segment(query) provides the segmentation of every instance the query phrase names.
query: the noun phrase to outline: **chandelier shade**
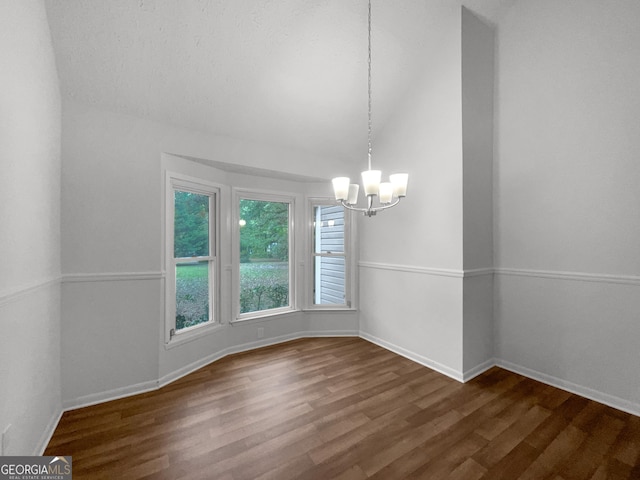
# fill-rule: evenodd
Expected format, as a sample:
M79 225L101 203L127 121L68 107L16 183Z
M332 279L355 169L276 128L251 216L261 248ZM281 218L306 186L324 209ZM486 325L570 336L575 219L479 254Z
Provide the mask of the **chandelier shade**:
M363 189L367 202L367 207L357 207L358 195L360 188L358 184L352 184L349 177L337 177L332 179L335 199L348 209L360 212L369 217L373 216L379 211L390 208L398 204L401 198L405 198L407 191L408 173L398 173L390 175L388 182L381 182L382 172L371 168L372 143L371 139L372 127L372 103L371 86L372 82L371 71L371 0L368 0L368 7L368 170L361 173ZM378 205L374 205L374 197L378 197Z

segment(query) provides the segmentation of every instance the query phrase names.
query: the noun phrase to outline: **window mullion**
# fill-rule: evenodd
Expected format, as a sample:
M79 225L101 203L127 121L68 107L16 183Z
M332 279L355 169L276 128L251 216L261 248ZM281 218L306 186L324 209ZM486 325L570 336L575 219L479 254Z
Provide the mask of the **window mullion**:
M174 261L177 263L187 263L204 261L208 261L215 260L216 257L212 255L208 256L186 257L174 257Z

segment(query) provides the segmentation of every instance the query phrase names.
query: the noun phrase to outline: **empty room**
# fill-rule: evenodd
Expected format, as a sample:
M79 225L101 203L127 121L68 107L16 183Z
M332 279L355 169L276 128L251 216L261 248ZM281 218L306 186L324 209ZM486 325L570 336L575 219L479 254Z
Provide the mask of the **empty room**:
M3 0L0 5L0 463L3 475L35 456L67 467L75 479L491 479L640 479L640 1L626 0Z

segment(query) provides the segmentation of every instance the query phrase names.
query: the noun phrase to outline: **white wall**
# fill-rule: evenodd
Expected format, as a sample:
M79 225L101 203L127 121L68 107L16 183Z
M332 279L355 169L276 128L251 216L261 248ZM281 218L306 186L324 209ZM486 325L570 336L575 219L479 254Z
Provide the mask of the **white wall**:
M422 30L421 44L424 48L414 56L421 69L391 118L374 140L374 157L385 173L404 168L410 172L408 196L399 206L374 218L361 220L360 286L361 298L361 329L363 336L461 380L491 363L493 356L493 241L492 237L493 81L493 30L455 2L427 2L416 12L425 12L436 24ZM404 20L409 24L426 21L413 11L413 16ZM469 270L481 270L482 275L466 278ZM408 26L398 24L394 27L399 31Z
M493 362L493 192L492 178L494 123L493 107L494 99L494 29L466 8L462 8L462 132L463 154L463 262L465 273L463 284L463 371L467 377L479 372Z
M60 335L60 100L57 74L45 9L40 1L15 0L0 2L0 57L3 63L0 84L0 331L0 434L10 425L6 438L4 455L40 455L61 413Z
M494 29L482 21L468 9L462 7L462 132L463 154L463 263L465 270L484 269L493 267L493 190L492 179L494 120L493 110L494 94Z
M640 382L637 370L640 360L640 256L637 249L640 236L640 161L640 88L640 3L633 1L598 1L562 2L543 0L534 2L518 1L500 24L498 37L497 100L498 155L496 179L497 306L496 355L514 368L526 369L530 374L565 384L584 394L640 412Z
M103 114L63 101L62 198L62 270L64 277L62 292L62 341L63 401L67 408L72 400L82 398L85 403L93 401L93 395L155 380L158 376L158 317L161 305L160 230L161 179L159 166L160 140L152 135L146 124L113 115Z
M462 374L462 168L461 93L461 32L460 7L452 2L431 2L415 9L391 26L397 34L405 30L414 32L414 22L430 26L419 30L421 36L414 40L422 49L414 54L417 73L390 119L373 139L373 162L387 175L396 171L410 172L407 198L398 206L375 217L360 219L360 329L363 336L457 378ZM383 12L377 18L391 16L390 12ZM393 9L391 4L378 7ZM375 86L374 82L374 116L375 120Z
M438 1L386 15L385 34L393 36L393 27L418 33L417 73L388 123L374 129L374 165L388 172L410 171L409 197L399 206L372 219L360 219L360 331L363 336L462 380L496 355L502 365L638 412L640 388L632 366L639 363L637 310L640 261L635 248L640 230L637 151L640 96L634 84L640 70L637 3L622 2L602 7L598 1L559 4L549 1L517 3L501 23L497 46L497 158L492 186L490 108L487 101L491 77L490 30L455 2ZM320 163L328 176L346 167L338 160L171 127L129 116L103 111L67 100L63 108L62 268L64 274L62 340L63 401L68 408L157 386L226 353L300 335L357 331L357 317L349 312L318 315L303 313L230 327L167 351L163 345L162 199L161 154L165 152L304 175L317 175ZM29 89L30 96L10 96L16 117L30 119L2 152L9 165L11 181L1 191L6 225L15 225L22 236L2 239L3 264L1 312L9 318L37 318L51 349L41 357L59 359L57 321L57 180L57 93L52 60L39 50L12 60L39 59L16 69L39 68L49 71L6 87ZM34 425L49 421L60 395L59 386L38 405L44 415L25 428L24 445L33 445ZM15 401L3 396L2 422L20 422L25 392ZM39 184L27 201L19 203L7 194L20 177ZM11 206L48 220L38 228L14 218ZM33 363L24 364L7 378L29 378ZM493 326L493 277L485 274L494 263L498 268ZM59 385L60 373L55 361L47 364L50 381ZM26 3L21 12L39 20L40 5ZM12 293L55 280L25 297ZM256 327L265 327L265 338L257 342ZM26 141L35 129L43 142ZM45 111L36 124L28 113ZM35 158L32 167L14 158ZM416 28L428 16L431 28ZM495 211L491 207L491 188L495 188ZM25 269L14 258L33 263ZM44 152L29 151L34 144L44 148ZM45 91L44 101L31 93Z
M460 6L451 1L436 1L405 11L406 17L396 19L389 36L401 35L404 30L413 31L416 22L420 25L434 22L427 28L421 28L414 42L423 47L415 53L416 73L393 114L373 137L373 167L383 170L383 176L404 171L410 173L407 198L398 206L370 219L362 219L361 261L433 268L461 270L462 266L462 198L461 31ZM375 127L375 110L376 104L375 74L386 66L374 64L373 79L373 119ZM377 13L378 17L393 17L394 5L389 3L378 6L390 10ZM363 150L361 170L366 170L366 150Z
M63 351L62 361L64 406L69 408L156 387L200 365L233 351L301 335L329 333L355 334L358 330L356 313L326 314L301 313L219 329L208 335L170 349L164 349L163 224L162 168L173 167L180 159L162 152L310 176L318 175L317 164L327 165L327 173L339 168L337 160L314 157L307 153L265 146L173 127L130 116L103 111L65 99L63 103L62 251L63 287L62 309ZM213 180L236 175L182 159L192 174ZM254 180L253 186L276 189L288 182L273 179ZM223 298L223 322L229 321L229 299ZM264 327L264 338L258 341L257 326ZM328 182L321 185L322 194L330 194ZM222 274L226 276L230 273L225 264Z

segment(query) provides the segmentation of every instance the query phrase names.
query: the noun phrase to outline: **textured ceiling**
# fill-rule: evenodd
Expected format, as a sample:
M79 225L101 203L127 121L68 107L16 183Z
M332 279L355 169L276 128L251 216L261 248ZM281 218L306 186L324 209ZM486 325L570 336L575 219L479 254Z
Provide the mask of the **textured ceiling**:
M315 152L340 158L361 160L366 149L367 5L366 0L47 0L47 7L63 94L78 101L107 109L194 129ZM460 4L454 0L373 0L373 98L374 136L423 65L419 62L428 46L424 32L437 30L437 9ZM471 0L463 3L492 21L511 0Z

